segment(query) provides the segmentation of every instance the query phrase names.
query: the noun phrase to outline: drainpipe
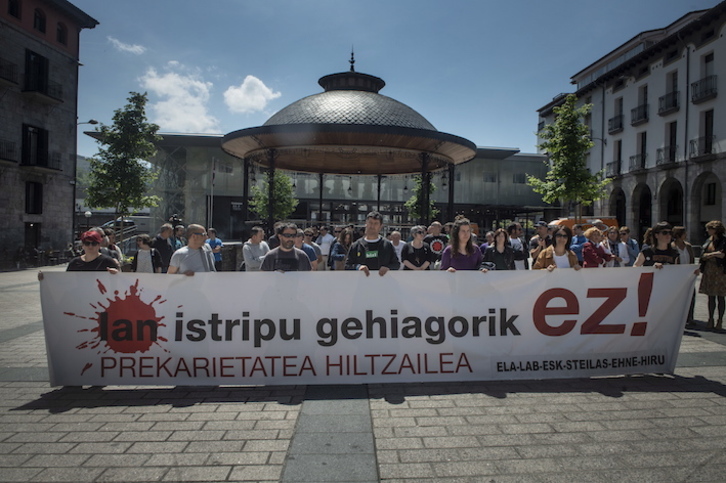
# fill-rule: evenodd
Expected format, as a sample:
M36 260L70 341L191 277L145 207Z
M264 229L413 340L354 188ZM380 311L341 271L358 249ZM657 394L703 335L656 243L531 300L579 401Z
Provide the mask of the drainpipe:
M684 218L683 216L684 225L690 233L694 233L689 228L689 216L688 218L690 202L688 202L689 192L689 177L688 140L689 116L690 104L689 100L690 78L690 47L685 43L686 53L686 70L685 105L684 138L684 189L683 204ZM679 40L683 41L680 36L680 31L678 35Z

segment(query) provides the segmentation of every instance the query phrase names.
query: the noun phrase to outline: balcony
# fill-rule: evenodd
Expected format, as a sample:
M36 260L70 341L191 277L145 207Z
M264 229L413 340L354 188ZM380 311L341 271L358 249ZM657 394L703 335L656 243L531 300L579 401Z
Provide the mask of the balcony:
M678 145L671 145L660 148L657 149L656 166L661 167L672 167L677 161Z
M6 140L0 140L0 161L4 161L8 162L17 163L17 158L16 143Z
M0 58L0 82L5 83L17 85L18 83L18 72L17 65L2 58Z
M642 153L630 156L629 172L633 173L640 172L646 170L646 165L647 153Z
M694 104L697 104L715 98L717 95L717 75L711 75L691 84L692 93L691 97Z
M623 130L623 117L625 117L621 114L609 119L608 124L608 134L612 134L620 132Z
M61 84L49 81L47 79L37 78L28 78L25 87L23 91L26 95L40 102L55 104L63 102L63 92Z
M621 167L622 161L620 160L616 160L606 164L606 168L605 173L606 177L612 178L615 177L620 176Z
M659 103L658 114L662 116L678 111L680 107L679 97L681 92L677 91L673 91L659 98Z
M631 110L631 125L634 126L642 124L648 121L648 112L649 104L646 103L638 106Z
M707 160L711 158L711 155L715 154L715 136L703 136L690 141L690 154L691 158L706 158L701 160Z
M38 168L41 170L49 170L58 171L62 170L62 157L60 152L55 152L51 153L38 151L25 156L20 165L21 167Z

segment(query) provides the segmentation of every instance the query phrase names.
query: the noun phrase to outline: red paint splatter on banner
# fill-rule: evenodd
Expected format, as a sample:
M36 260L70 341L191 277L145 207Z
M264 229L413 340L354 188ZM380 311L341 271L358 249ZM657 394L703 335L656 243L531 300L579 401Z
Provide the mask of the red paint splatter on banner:
M144 302L140 296L143 289L139 289L139 279L123 294L115 290L113 298L108 297L103 301L88 304L95 312L91 317L69 312L63 314L81 319L93 321L93 327L79 329L78 332L87 332L93 336L75 347L79 350L90 349L98 349L98 353L112 351L118 353L125 353L146 352L154 345L164 348L157 341L166 342L166 338L156 335L158 328L166 326L162 322L164 316L158 316L154 304L162 304L167 301L162 299L162 295L158 295L150 302ZM106 294L109 290L97 279L97 286L100 294ZM87 370L91 366L87 364L83 371Z

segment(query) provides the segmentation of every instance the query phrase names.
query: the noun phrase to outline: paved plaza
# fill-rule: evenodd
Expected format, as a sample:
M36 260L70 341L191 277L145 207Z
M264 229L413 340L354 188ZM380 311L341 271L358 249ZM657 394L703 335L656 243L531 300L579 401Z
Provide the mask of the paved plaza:
M198 387L118 387L50 388L49 383L36 270L0 273L0 481L34 482L236 482L240 481L335 482L722 482L726 480L726 334L705 331L705 296L697 297L696 315L699 327L684 333L676 374L547 381L404 384L353 386ZM65 266L43 268L48 271L65 270Z

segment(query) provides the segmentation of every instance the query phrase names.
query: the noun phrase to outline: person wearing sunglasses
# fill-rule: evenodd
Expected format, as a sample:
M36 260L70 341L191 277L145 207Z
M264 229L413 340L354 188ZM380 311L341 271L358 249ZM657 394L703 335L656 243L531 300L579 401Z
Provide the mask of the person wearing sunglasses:
M667 264L679 264L679 251L671 246L673 229L670 223L663 221L652 227L653 244L648 246L641 251L633 266L635 267L648 266L652 266L656 268L661 268Z
M192 276L198 272L216 272L215 265L214 254L211 247L206 243L207 233L202 225L192 224L187 227L188 244L173 253L170 262L167 274L175 274L180 273L188 276Z
M294 247L298 231L297 225L293 223L283 223L279 232L280 246L270 250L264 258L261 267L261 271L277 271L281 272L296 271L311 271L312 267L308 255L301 250Z
M80 256L72 259L68 264L67 271L107 271L114 274L118 272L117 265L114 259L100 252L102 240L101 235L95 231L86 231L81 236L81 240L84 253Z
M573 232L567 226L560 226L554 234L554 244L546 248L542 251L533 265L533 269L545 269L552 272L555 268L571 268L578 270L582 268L574 251L570 249L573 238Z
M402 247L401 256L403 270L428 270L431 264L435 259L435 255L428 244L423 241L426 234L425 226L419 225L412 227L411 232L413 239Z

